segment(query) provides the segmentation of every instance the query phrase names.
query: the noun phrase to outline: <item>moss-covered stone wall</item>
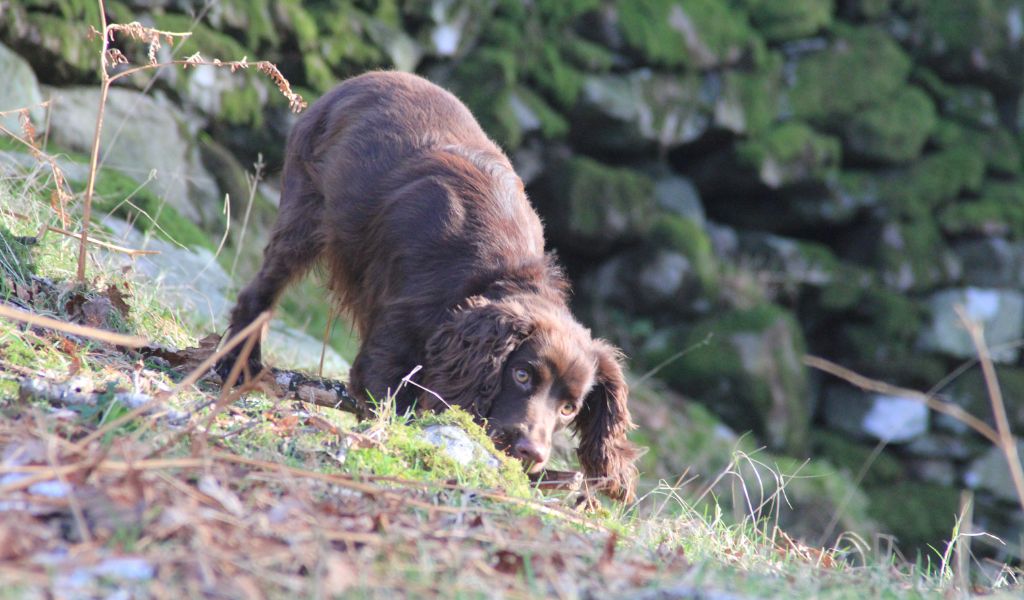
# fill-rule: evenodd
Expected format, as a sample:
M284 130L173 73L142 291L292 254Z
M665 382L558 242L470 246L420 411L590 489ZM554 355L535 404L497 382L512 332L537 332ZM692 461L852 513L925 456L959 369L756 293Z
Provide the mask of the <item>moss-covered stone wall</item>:
M839 468L855 468L848 451L878 443L879 423L899 424L905 416L885 400L849 390L803 366L800 355L809 352L899 385L932 389L988 418L983 386L941 380L973 352L956 327L955 303L986 324L990 340L1006 345L995 354L1008 374L1024 366L1014 341L1023 337L1024 225L1024 0L324 0L227 0L211 3L110 0L109 17L195 32L183 48L163 48L163 59L199 51L209 58L269 58L311 101L344 78L375 67L416 70L456 92L513 158L577 287L576 309L594 328L626 349L635 372L651 369L678 392L704 404L728 425L795 456L832 455ZM189 117L191 133L247 164L261 152L274 175L292 117L270 83L253 72L242 75L181 70L161 73L152 87ZM998 488L977 465L985 446L961 426L933 414L883 451L884 478L869 470L864 483L899 491L875 496L888 502L970 485L984 495ZM92 0L29 0L8 5L0 39L30 62L41 82L56 86L96 83L94 43L85 34L99 16ZM908 544L934 542L949 532L945 518L902 524L904 511L873 509L883 527L906 525ZM1002 533L1024 522L1011 501L991 495L983 520ZM1003 382L1016 426L1024 431L1024 377L1007 377ZM127 84L142 90L151 80L138 76ZM239 177L216 173L219 184Z

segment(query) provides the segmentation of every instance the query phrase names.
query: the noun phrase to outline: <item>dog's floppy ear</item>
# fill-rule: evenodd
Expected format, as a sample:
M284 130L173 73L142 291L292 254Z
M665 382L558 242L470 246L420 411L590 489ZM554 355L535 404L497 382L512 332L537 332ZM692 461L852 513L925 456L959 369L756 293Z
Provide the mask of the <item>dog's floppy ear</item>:
M427 342L423 385L440 396L450 405L457 405L470 410L480 417L488 416L492 403L500 388L503 367L507 358L529 335L533 326L520 303L508 301L494 302L475 295L454 311L450 319L439 327ZM436 408L440 402L432 394L423 394L424 408Z
M628 389L620 364L620 352L604 340L595 340L598 366L595 386L587 396L580 412L573 424L579 438L578 457L586 478L602 480L599 487L614 499L630 502L635 498L635 488L638 472L633 462L641 455L640 449L627 439L627 433L635 427L631 420L627 405Z

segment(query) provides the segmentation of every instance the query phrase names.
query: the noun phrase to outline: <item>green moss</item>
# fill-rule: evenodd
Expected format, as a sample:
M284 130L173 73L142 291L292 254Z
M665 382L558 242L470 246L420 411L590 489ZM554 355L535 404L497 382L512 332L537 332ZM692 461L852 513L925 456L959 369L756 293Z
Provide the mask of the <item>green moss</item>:
M259 91L253 86L246 85L242 87L228 90L221 93L220 99L221 103L218 117L227 123L255 127L261 127L264 119L261 100ZM270 98L277 97L271 94Z
M25 285L36 270L30 246L17 239L15 235L0 224L0 299L5 299L14 291L12 284Z
M804 352L803 337L792 314L776 305L765 303L746 310L734 310L700 321L691 327L672 329L655 334L645 348L643 360L649 367L674 359L659 372L659 376L672 387L699 400L733 427L741 431L752 430L774 446L800 452L806 441L809 416L806 373L799 361Z
M243 33L246 46L253 49L259 48L264 43L277 47L282 41L278 31L279 26L271 15L271 3L267 0L222 0L220 8L226 12L230 12L230 18L224 19L237 27ZM276 5L278 15L283 12L286 16L295 4L295 0L277 0Z
M153 16L155 27L161 30L173 32L191 32L190 36L177 47L178 56L186 57L198 52L206 59L237 60L251 53L238 41L229 35L217 31L201 23L196 24L191 17L181 14L158 14Z
M926 310L917 302L905 295L880 286L874 286L864 291L850 313L843 320L835 334L837 342L835 346L843 364L861 372L896 383L917 387L929 387L948 373L948 368L942 359L920 353L916 345L926 317Z
M874 26L852 27L836 27L837 37L827 50L806 57L797 64L795 83L790 92L790 99L795 115L815 122L836 121L853 114L864 107L892 96L904 82L910 70L911 60L894 40L883 30Z
M105 0L106 11L108 18L108 22L124 23L128 23L136 19L136 13L128 5L122 2L114 0Z
M855 156L876 161L895 163L909 162L919 156L924 145L937 122L936 111L930 98L920 89L908 86L902 89L884 103L870 107L853 115L845 124L843 135L847 150Z
M1022 158L1020 149L1012 134L1004 129L986 130L963 126L953 121L945 120L940 122L932 137L934 142L941 148L959 148L972 151L983 159L988 170L998 175L1018 175L1022 169Z
M481 20L480 45L459 62L451 84L454 92L467 103L487 132L506 148L515 148L522 141L524 133L510 101L513 96L526 105L541 122L541 132L548 138L562 136L567 129L565 118L560 113L573 107L581 91L585 72L607 70L612 65L612 55L608 50L581 37L575 30L576 19L598 5L594 0L575 0L571 2L538 2L529 9L517 0L496 1L491 17Z
M980 197L972 200L963 200L947 207L940 212L938 219L943 231L951 235L1009 235L1016 239L1024 239L1024 184L1020 180L1011 182L993 181L987 182L980 192Z
M940 391L944 394L948 393L956 403L972 414L981 417L991 425L995 425L992 416L992 407L990 395L982 371L977 366L959 376L949 387ZM1001 392L1005 398L1024 398L1024 368L999 364L996 368L996 375ZM1016 431L1024 425L1024 403L1012 402L1006 405L1007 416L1012 429Z
M946 542L953 533L956 517L959 511L959 490L953 487L915 482L904 482L866 489L870 500L869 514L878 521L883 532L891 533L896 536L898 545L909 558L916 552L934 557L934 551L944 552Z
M561 163L557 169L551 169L541 181L542 201L547 201L550 227L561 234L566 243L578 245L584 250L604 247L618 239L641 236L649 230L654 214L654 183L647 175L631 169L611 166L583 156L575 156Z
M491 107L486 113L488 118L482 123L488 132L499 140L504 146L512 148L519 146L525 135L522 111L528 112L529 118L537 120L537 127L542 135L548 139L564 136L570 128L567 120L553 108L539 95L523 85L514 85L505 88L496 101L492 98L490 103Z
M924 219L933 214L935 208L943 203L954 199L963 192L975 192L980 189L985 171L985 164L982 156L972 149L965 147L953 147L920 159L906 172L882 180L880 197L883 205L893 216Z
M921 219L910 222L889 224L887 231L882 233L884 239L875 246L875 267L879 270L883 282L897 289L908 290L925 290L943 282L945 277L944 265L941 259L947 250L945 243L933 219Z
M773 462L774 469L780 474L787 475L784 493L787 498L792 498L793 512L800 516L787 516L784 510L779 524L786 532L806 538L815 538L830 525L835 525L838 531L865 532L868 536L877 531L877 526L868 513L869 500L865 494L846 474L839 471L826 460L805 460L782 455ZM802 520L803 530L794 528ZM836 523L828 523L834 518L838 519Z
M833 0L791 0L783 2L776 0L743 0L742 4L748 11L754 27L770 42L783 41L809 36L830 25L832 20Z
M842 4L844 11L844 15L860 19L873 20L887 16L891 8L891 0L848 0Z
M52 3L46 2L51 6L55 3L62 17L69 21L80 21L93 26L99 29L101 24L99 9L99 3L92 0L56 0Z
M773 52L768 54L762 66L758 69L750 72L733 69L726 71L723 76L723 84L722 101L735 104L743 113L743 126L739 131L755 135L765 130L774 122L780 111L781 79L783 60L781 55Z
M92 210L97 217L110 213L129 221L140 231L152 232L155 236L173 241L188 247L201 247L213 250L214 246L208 236L194 224L185 218L151 191L129 177L111 169L100 171L96 184Z
M98 66L99 47L97 42L90 41L89 25L85 21L70 19L45 13L31 12L24 16L25 26L28 31L16 37L25 40L32 40L29 59L38 70L43 64L59 78L80 80L95 77ZM35 59L30 55L38 55Z
M801 181L824 178L839 165L841 152L839 142L836 138L818 133L805 123L790 121L774 127L759 137L741 142L736 146L737 156L741 164L757 169L763 182L773 188Z
M307 91L296 89L307 101L327 91L338 83L338 78L335 76L330 67L319 54L305 53L302 57L302 62L305 75L305 82L316 92L311 94Z
M496 450L488 435L468 414L456 408L435 415L428 415L416 420L395 419L386 425L384 437L386 442L382 447L353 449L349 451L345 460L345 469L351 472L429 481L457 481L466 488L501 489L513 497L532 497L531 487L521 463ZM484 451L469 464L462 465L422 437L422 429L434 424L452 425L464 430ZM499 459L498 469L486 465L486 454ZM375 426L370 422L366 427Z
M719 269L710 240L705 230L696 221L679 215L660 215L653 224L649 236L654 245L678 251L689 260L700 282L702 293L713 297L718 289L719 279Z
M759 60L764 51L763 43L756 32L752 30L744 12L718 0L637 0L618 4L619 23L625 40L648 64L669 67L707 68L720 65L733 64L749 54Z
M311 15L320 27L320 43L318 48L326 63L341 76L354 75L368 68L382 68L386 62L384 54L369 41L366 29L366 15L357 9L349 2L335 1L306 5Z
M897 481L904 476L904 468L898 459L885 451L872 458L874 447L853 441L847 437L827 430L817 429L811 433L811 445L814 456L827 460L839 469L854 477L862 470L866 468L863 479L865 485L880 485Z
M934 64L944 75L959 79L975 78L979 76L1011 89L1019 89L1021 70L1024 66L1024 57L1021 52L1019 38L1014 31L1014 20L1011 16L1015 3L1011 0L977 0L966 2L959 0L928 0L919 2L910 26L915 33L914 38L917 53Z
M869 320L878 339L907 344L914 343L922 328L925 313L918 303L902 294L880 287L871 289L863 298L857 312L857 318Z

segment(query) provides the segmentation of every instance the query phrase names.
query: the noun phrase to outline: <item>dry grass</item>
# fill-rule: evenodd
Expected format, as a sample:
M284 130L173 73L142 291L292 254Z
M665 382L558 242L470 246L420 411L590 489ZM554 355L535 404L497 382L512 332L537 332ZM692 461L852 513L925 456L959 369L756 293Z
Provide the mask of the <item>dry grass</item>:
M881 558L855 536L846 534L833 548L815 548L792 539L774 524L788 478L768 468L775 480L767 496L743 484L742 470L759 465L756 457L740 454L701 494L685 496L686 477L657 485L632 507L612 505L595 514L573 512L571 499L505 485L490 486L441 460L423 464L421 450L407 438L420 424L383 411L374 422L362 425L302 403L273 401L262 389L211 386L203 380L217 354L185 373L126 349L109 331L52 322L69 314L9 320L12 310L0 303L0 483L0 597L45 593L58 597L100 596L120 592L139 597L221 596L255 598L349 596L362 597L574 597L661 594L671 597L938 597L965 593L970 582L961 568L953 578L952 562L969 563L970 519L952 537L961 543L932 569ZM24 118L20 135L10 131L50 170L52 196L17 199L38 209L18 219L28 228L75 237L79 243L76 278L84 282L91 205L107 89L116 79L157 66L156 49L188 34L103 22L99 33L102 94L91 155L90 176L80 210L68 206L72 197L54 159L39 150L33 124ZM85 377L101 392L93 405L16 396L17 383L27 378L66 380ZM188 68L202 63L237 70L253 66L271 78L296 111L304 105L273 65L263 62L206 60L198 55L167 63ZM735 480L732 518L719 509L709 515L694 510L718 481ZM144 44L148 62L135 66L108 42L119 34ZM984 589L1011 594L1019 590L1016 571L1005 569ZM147 393L154 400L132 409L116 400L115 392ZM257 326L237 334L227 346L251 345ZM139 293L131 298L133 313L152 312ZM47 240L57 256L71 262L69 247ZM991 431L995 443L1005 443L1009 430ZM181 324L167 319L160 326L177 330ZM101 271L98 281L117 277ZM196 339L198 331L176 334Z

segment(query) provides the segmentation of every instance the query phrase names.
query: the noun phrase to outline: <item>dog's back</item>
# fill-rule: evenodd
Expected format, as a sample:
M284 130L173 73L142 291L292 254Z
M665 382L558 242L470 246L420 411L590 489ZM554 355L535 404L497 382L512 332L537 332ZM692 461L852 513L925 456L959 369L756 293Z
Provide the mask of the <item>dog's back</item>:
M543 249L542 229L506 156L486 136L466 107L452 94L418 76L396 72L374 72L348 80L317 101L299 121L289 138L280 212L296 211L319 222L314 235L330 270L330 284L364 337L378 307L399 296L406 301L418 298L433 311L464 298L462 283L474 278L466 272L497 268L505 256L542 257ZM436 264L448 265L447 273L437 273ZM437 280L450 275L450 286Z
M484 133L468 109L455 96L423 78L405 73L380 71L349 79L315 102L298 120L288 138L278 218L267 246L261 271L240 295L232 316L232 331L245 326L262 311L271 307L286 286L320 260L327 265L329 286L365 341L381 323L381 310L398 302L404 305L403 311L388 310L387 319L406 319L413 322L437 321L447 309L473 293L490 272L509 271L519 264L544 265L543 230L507 157Z

